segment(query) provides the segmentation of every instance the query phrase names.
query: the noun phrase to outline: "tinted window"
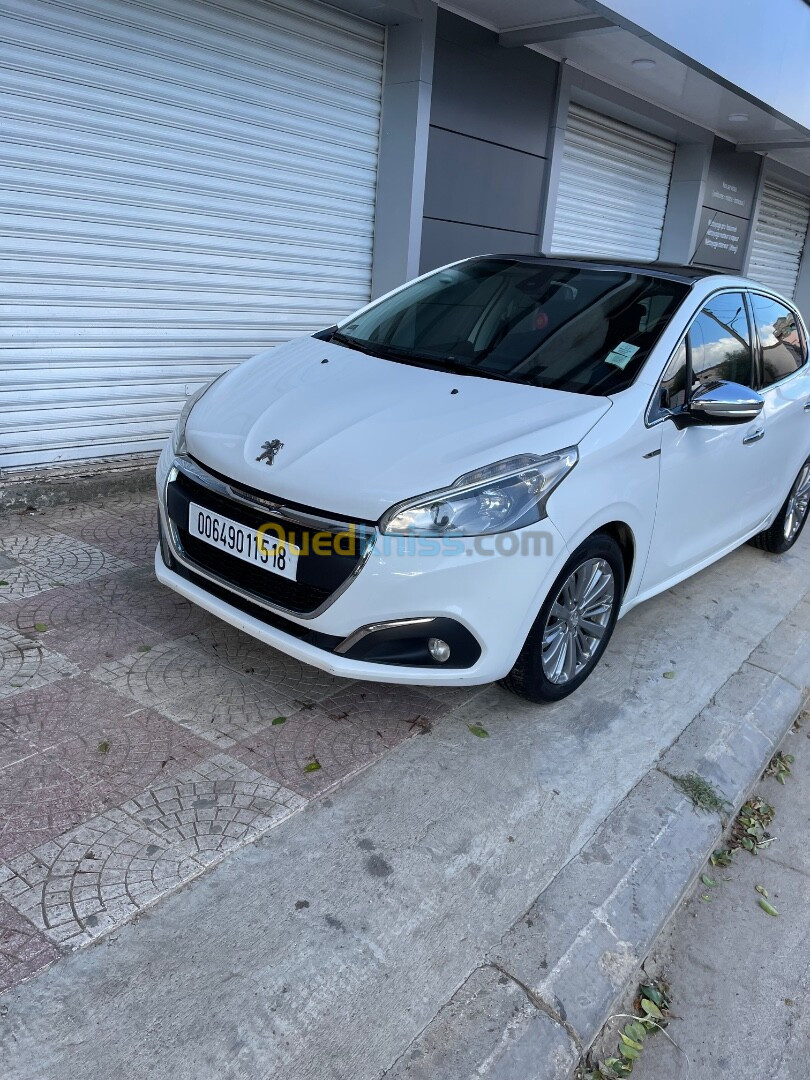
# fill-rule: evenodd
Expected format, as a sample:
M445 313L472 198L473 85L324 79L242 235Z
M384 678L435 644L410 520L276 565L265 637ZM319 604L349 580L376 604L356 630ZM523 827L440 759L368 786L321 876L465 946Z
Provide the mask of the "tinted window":
M795 371L804 364L804 351L801 333L794 313L781 303L758 294L751 294L754 317L762 348L763 372L763 386L769 386Z
M433 274L341 325L334 340L384 358L461 373L484 376L579 393L606 395L631 385L666 324L689 290L686 285L631 272L511 259L477 259Z
M688 342L691 355L693 382L694 387L719 379L749 386L753 384L752 355L749 328L745 304L741 293L724 293L712 298L694 320L688 334Z
M686 344L682 343L673 356L662 380L660 404L662 408L674 410L680 408L686 404L687 390L687 359Z

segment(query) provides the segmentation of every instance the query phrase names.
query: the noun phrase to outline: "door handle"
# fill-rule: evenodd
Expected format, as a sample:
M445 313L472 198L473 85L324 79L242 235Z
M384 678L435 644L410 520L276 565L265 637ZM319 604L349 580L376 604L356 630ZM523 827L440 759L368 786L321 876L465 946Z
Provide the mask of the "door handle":
M765 428L761 428L744 437L743 444L747 445L755 443L761 440L765 435Z

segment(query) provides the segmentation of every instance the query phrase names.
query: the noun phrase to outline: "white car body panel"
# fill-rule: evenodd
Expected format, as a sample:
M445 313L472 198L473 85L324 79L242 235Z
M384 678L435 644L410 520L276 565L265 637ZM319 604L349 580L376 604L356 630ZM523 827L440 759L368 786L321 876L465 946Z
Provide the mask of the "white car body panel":
M248 487L272 490L273 496L364 520L376 520L394 503L450 484L468 471L520 453L547 454L578 442L610 407L610 400L440 372L387 361L307 336L254 357L219 380L194 408L185 431L190 454L211 468ZM265 462L256 460L264 442L276 438L285 443L270 472Z
M319 509L346 520L377 522L393 504L454 483L464 473L519 454L543 455L576 445L579 461L549 497L546 519L529 528L545 535L545 548L508 557L484 550L470 537L454 554L430 555L399 553L379 537L352 584L313 617L284 612L287 623L345 639L365 625L426 616L452 618L471 632L481 645L481 656L469 669L410 667L352 659L307 643L235 607L168 568L157 548L155 570L160 581L224 620L272 646L334 674L365 680L459 686L493 681L508 674L553 583L573 550L599 529L618 526L632 541L632 570L626 585L621 614L722 557L772 522L810 449L810 365L762 393L765 404L760 417L746 425L676 427L669 419L648 420L648 406L666 365L696 312L713 293L729 289L770 291L736 276L716 275L697 280L662 334L632 386L608 399L407 366L308 337L259 355L221 378L192 409L185 432L188 454L208 469L276 500ZM165 447L157 472L162 523L166 526L165 482L175 461L172 446ZM270 470L258 457L264 443L277 438L284 444ZM761 428L765 434L755 442L743 441Z

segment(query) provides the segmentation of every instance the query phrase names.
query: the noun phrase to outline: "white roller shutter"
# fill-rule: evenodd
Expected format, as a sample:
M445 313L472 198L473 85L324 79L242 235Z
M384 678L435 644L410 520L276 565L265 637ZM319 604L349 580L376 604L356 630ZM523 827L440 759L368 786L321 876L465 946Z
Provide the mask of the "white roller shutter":
M321 328L369 300L384 40L384 29L312 0L64 0L7 0L0 30L0 224L4 354L0 358L0 466L15 466L156 449L169 430L185 396L222 369L295 334Z
M572 103L568 113L552 239L552 252L557 253L653 260L658 256L676 146L665 140Z
M789 298L793 297L803 250L810 220L810 198L793 192L771 183L765 183L763 187L749 262L748 276L770 287Z

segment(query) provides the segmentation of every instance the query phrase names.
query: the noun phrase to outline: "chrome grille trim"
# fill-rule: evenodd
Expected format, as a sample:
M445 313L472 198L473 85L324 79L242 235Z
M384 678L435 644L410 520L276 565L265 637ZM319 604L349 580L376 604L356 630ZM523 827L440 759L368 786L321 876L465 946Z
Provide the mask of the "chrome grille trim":
M160 494L159 507L161 522L173 557L190 572L266 610L298 622L306 622L317 618L342 595L364 567L377 540L378 530L365 525L302 513L273 502L254 499L204 470L201 466L184 455L175 455ZM194 481L223 497L256 511L271 514L282 522L328 531L336 531L360 528L369 534L364 550L349 576L321 605L309 612L296 611L266 600L213 573L192 560L184 549L178 532L168 513L168 488L181 472Z

